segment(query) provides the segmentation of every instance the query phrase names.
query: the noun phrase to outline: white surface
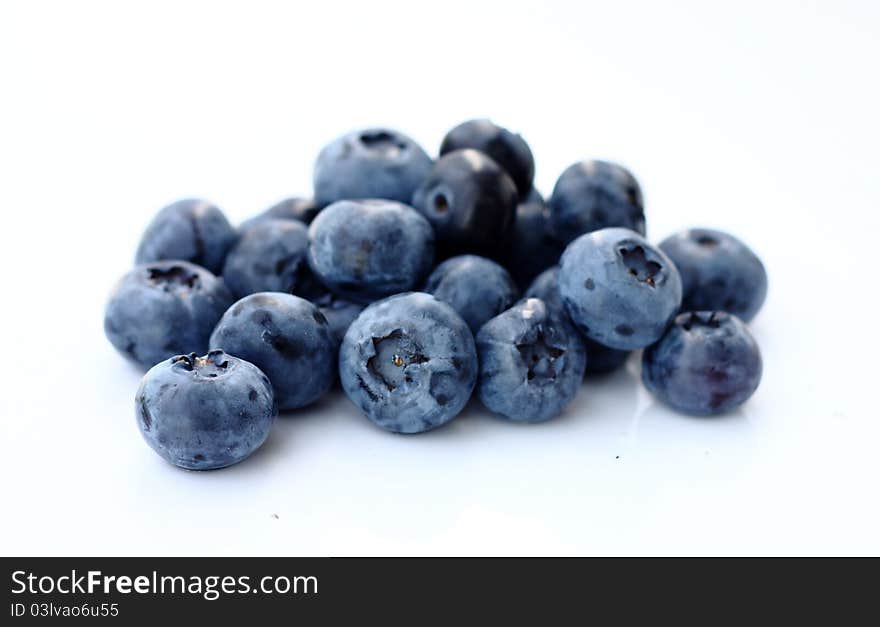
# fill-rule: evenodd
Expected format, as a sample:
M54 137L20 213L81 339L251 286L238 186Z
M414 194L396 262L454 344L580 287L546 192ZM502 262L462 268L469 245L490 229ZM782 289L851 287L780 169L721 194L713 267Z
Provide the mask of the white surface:
M335 3L149 4L4 2L0 11L0 266L2 274L0 393L0 554L287 554L880 553L878 496L880 427L876 401L880 107L876 66L880 53L877 2L671 3L605 3ZM654 404L637 382L637 363L608 380L585 385L568 415L542 426L512 426L472 408L448 428L420 437L396 437L371 426L339 393L312 409L280 419L265 449L248 462L222 472L188 473L169 467L142 442L133 419L133 397L140 374L111 349L102 334L103 301L112 284L129 267L140 232L155 210L180 196L206 196L239 221L289 193L309 194L311 161L323 143L352 127L384 123L405 130L434 152L448 127L474 116L488 116L523 133L537 156L539 189L547 194L564 166L586 156L621 160L633 169L645 188L649 234L655 240L688 225L716 226L740 235L763 257L770 275L770 297L753 325L765 358L764 384L740 413L713 421L677 416Z

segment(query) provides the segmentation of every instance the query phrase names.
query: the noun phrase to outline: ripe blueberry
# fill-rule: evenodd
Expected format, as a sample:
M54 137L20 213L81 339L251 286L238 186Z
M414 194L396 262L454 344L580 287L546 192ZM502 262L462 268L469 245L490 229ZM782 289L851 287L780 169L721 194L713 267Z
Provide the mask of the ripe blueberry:
M732 410L750 398L759 385L762 373L762 359L757 345L746 325L735 316L722 312L687 312L679 315L662 338L643 352L642 377L646 386L657 398L678 411L696 415L715 415Z
M681 302L681 281L674 265L664 253L633 231L620 228L609 228L582 235L567 247L561 259L559 278L560 293L570 317L584 335L595 342L620 350L632 350L646 346L658 340L679 309Z
M210 346L227 352L252 363L266 374L273 386L278 407L283 410L295 409L312 403L328 391L335 379L335 348L327 320L315 305L299 297L281 293L256 293L239 300L221 318L210 338Z
M520 198L527 197L532 187L535 170L534 158L528 145L520 135L516 134L485 119L466 121L450 130L442 141L440 152L441 156L456 150L470 148L485 153L501 166L510 176L517 188Z
M385 429L400 433L419 433L442 426L459 414L469 399L476 381L478 365L473 337L466 324L450 306L425 293L409 293L396 295L372 304L363 311L348 329L342 344L339 357L339 374L343 388L350 399L372 422Z
M222 281L203 268L183 261L160 261L137 266L119 281L112 292L105 309L104 326L106 336L117 350L146 368L175 355L207 352L210 333L234 298Z
M222 468L243 461L265 442L277 413L271 385L265 375L254 365L215 349L202 357L192 354L173 357L154 366L144 376L135 398L135 413L139 429L150 447L170 463L186 469L203 470Z
M221 272L226 254L237 238L236 232L222 212L217 207L206 201L197 199L186 199L174 203L159 211L148 226L143 234L136 253L135 263L139 264L176 259L187 261L203 267L214 273Z
M390 129L374 128L349 133L335 140L322 149L315 162L313 178L315 199L319 206L325 206L340 200L376 198L408 203L414 191L430 170L432 161L422 148L406 135Z
M550 226L554 236L564 243L569 243L582 234L609 227L621 227L630 229L642 235L646 233L642 193L634 176L622 166L603 161L584 161L573 164L564 171L557 181L550 199Z
M496 257L507 240L514 222L518 197L515 185L506 172L487 155L472 149L465 149L448 153L438 160L413 197L413 205L433 224L441 257L464 253L475 253Z
M583 378L587 358L580 336L564 315L540 300L531 298L523 301L486 323L480 330L476 337L480 368L478 393L483 404L492 411L503 415L512 420L527 422L541 422L558 415L575 396Z
M734 314L746 322L752 320L763 304L767 291L767 274L759 258L743 243L731 235L720 231L707 229L690 229L669 237L658 246L675 264L681 276L683 290L682 311L722 310Z
M414 289L424 278L432 265L434 250L434 234L428 221L412 208L397 202L380 200L341 201L329 206L319 214L310 226L309 264L317 278L332 291L347 300L365 303L393 294Z

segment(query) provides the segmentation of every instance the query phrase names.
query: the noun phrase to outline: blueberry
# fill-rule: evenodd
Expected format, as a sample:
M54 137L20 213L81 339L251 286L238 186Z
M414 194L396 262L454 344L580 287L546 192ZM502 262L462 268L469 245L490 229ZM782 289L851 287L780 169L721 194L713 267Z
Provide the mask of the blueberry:
M584 335L595 342L620 350L631 350L644 347L658 340L680 307L682 290L680 277L675 266L664 253L633 231L620 228L609 228L582 235L567 247L561 259L559 278L560 293L570 317Z
M328 321L330 332L337 350L341 344L345 334L351 324L364 309L363 304L353 303L337 297L329 292L312 300Z
M160 210L145 230L136 253L135 263L140 264L163 260L184 260L201 266L214 273L220 273L227 253L237 238L236 232L224 215L217 207L207 201L196 199L186 199L174 203Z
M659 341L644 351L642 362L642 378L647 388L664 403L681 412L697 415L716 415L732 410L750 398L759 385L762 373L762 359L757 345L746 325L735 316L724 312L705 312L684 312L676 317L673 324Z
M239 300L223 315L210 338L210 348L218 348L254 364L264 372L272 383L279 408L283 410L295 409L312 403L328 391L335 379L335 349L327 320L315 305L300 297L279 293L256 293Z
M588 339L584 339L584 343L588 358L585 374L588 376L593 375L603 375L614 371L624 366L631 352L610 348Z
M682 310L687 311L714 310L727 311L747 322L753 319L763 304L767 291L767 274L761 261L745 244L731 235L720 231L707 229L690 229L669 237L659 245L675 264L681 275L683 291Z
M320 281L336 294L348 300L365 303L393 294L414 289L427 274L433 262L434 237L430 224L412 208L397 202L378 200L339 201L323 210L310 226L309 264Z
M359 407L366 417L382 428L399 433L419 433L441 426L459 414L469 399L475 385L478 367L473 337L466 324L450 306L425 293L407 293L386 298L367 307L348 329L340 349L339 372L343 388L353 403Z
M521 198L525 198L531 190L535 171L534 158L528 145L521 136L495 124L487 119L467 121L453 128L443 139L440 150L441 156L456 150L470 148L485 153L501 166L508 173L515 184Z
M581 338L565 316L539 299L530 298L525 300L486 323L476 336L480 367L478 392L481 400L488 409L516 421L541 422L558 415L575 396L583 379L587 358Z
M613 349L602 345L587 338L583 338L587 356L586 374L603 374L615 370L624 365L631 351ZM539 274L528 288L524 295L527 298L537 298L543 300L550 307L567 315L559 290L558 280L559 266L554 266Z
M105 334L116 349L146 368L175 355L192 352L203 353L208 350L208 340L213 328L234 299L222 281L203 268L183 261L161 261L137 266L117 283L106 305L104 323Z
M254 223L246 229L227 256L223 272L224 281L237 298L259 292L283 292L297 295L310 299L326 291L313 275L308 264L309 237L307 228L301 221L271 219Z
M423 291L434 295L437 299L450 305L461 316L473 333L476 333L483 324L511 306L518 297L518 290L507 271L497 263L486 258L473 255L463 255L448 259L436 267L427 280Z
M297 197L289 197L277 203L258 215L251 218L240 225L238 229L239 234L243 233L253 224L266 220L282 219L287 220L298 220L308 226L321 209L313 199Z
M505 257L505 264L518 284L524 287L544 270L558 263L565 246L551 232L549 222L549 210L540 194L534 188L529 196L518 205L512 235Z
M554 265L538 275L527 288L523 295L526 298L535 298L541 300L550 307L560 311L565 311L564 305L559 290L558 284L559 266Z
M569 243L582 234L609 227L624 227L644 235L646 231L642 194L638 183L633 175L621 166L603 161L582 161L569 166L557 180L550 199L550 227L555 236L564 243Z
M165 460L182 468L200 470L223 468L242 461L259 448L267 438L276 414L272 388L266 376L252 364L215 349L203 357L192 354L173 357L154 366L144 376L135 399L137 424L145 440Z
M526 196L520 200L520 204L528 204L530 203L545 204L545 200L543 196L536 188L532 187Z
M335 140L321 150L315 163L313 176L315 199L321 207L340 200L377 198L409 203L414 191L430 170L432 161L425 151L410 138L394 130L379 128L374 128L349 133Z
M470 149L447 153L435 163L430 173L413 195L413 204L433 225L437 236L438 246L443 256L470 252L496 256L502 243L507 240L514 222L518 195L513 181L497 163L483 153Z

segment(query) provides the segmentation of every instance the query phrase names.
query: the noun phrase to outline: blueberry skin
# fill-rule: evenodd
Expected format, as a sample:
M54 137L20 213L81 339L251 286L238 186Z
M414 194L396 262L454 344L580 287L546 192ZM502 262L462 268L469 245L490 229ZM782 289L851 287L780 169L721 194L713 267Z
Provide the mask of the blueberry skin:
M747 323L751 321L762 307L767 293L767 274L761 261L746 245L732 235L720 231L708 229L689 229L669 237L659 244L660 249L667 254L677 267L681 276L683 289L682 310L687 311L719 310L734 314Z
M565 312L565 308L560 294L558 285L559 265L554 265L538 275L527 288L523 295L524 298L534 298L542 300L546 305L560 311Z
M312 300L327 320L334 345L337 352L348 329L352 323L364 309L364 305L347 301L337 297L327 291L324 295Z
M176 202L160 210L145 230L136 253L135 263L140 264L163 260L176 259L184 260L199 265L216 274L221 272L226 254L237 239L237 233L220 209L205 200L195 199L184 199Z
M525 287L541 272L558 263L565 246L561 241L557 240L550 230L549 209L540 195L534 188L529 196L517 206L515 222L505 258L505 264L518 284Z
M201 267L182 261L173 260L138 265L118 281L109 298L105 309L104 328L106 336L116 349L147 369L170 357L191 352L202 354L208 350L208 340L215 325L234 299L222 280Z
M501 166L510 176L517 188L519 196L523 198L527 197L532 187L535 171L535 162L529 146L521 136L501 127L486 119L478 119L465 122L451 129L443 139L440 150L441 156L456 150L471 148L485 153Z
M314 165L313 179L315 199L319 206L325 206L340 200L376 198L408 203L414 191L430 170L432 161L422 148L406 135L394 130L382 128L373 128L351 132L336 139L321 150Z
M586 375L610 373L625 364L631 351L613 349L602 345L587 338L582 337L587 354ZM524 297L541 299L550 307L566 316L568 315L561 297L558 284L559 266L554 266L539 274L525 292Z
M291 220L297 220L308 225L320 211L322 207L309 198L295 197L289 197L277 203L258 215L251 218L239 225L238 230L239 236L252 225L265 220L274 220L278 219Z
M305 299L288 294L264 292L250 295L236 302L221 318L210 338L210 346L251 362L266 374L273 386L278 407L283 410L297 409L312 403L325 394L334 382L336 373L335 348L327 320L317 307Z
M342 343L339 358L339 373L343 388L350 399L372 422L389 431L408 434L424 432L444 425L458 415L468 401L476 382L478 367L473 336L465 323L450 306L425 293L409 293L396 295L374 303L365 309L349 328Z
M550 211L550 228L556 238L567 244L582 234L610 227L623 227L637 232L643 236L646 232L642 193L637 180L626 168L609 162L595 160L578 162L568 167L560 176L556 183L549 201Z
M664 403L683 413L706 416L724 413L737 407L750 398L759 385L762 374L762 360L758 346L744 322L735 316L724 312L704 312L684 312L676 317L673 324L659 341L644 351L642 361L642 378L648 390Z
M309 233L311 240L308 258L311 269L321 282L342 298L355 302L368 303L383 297L415 288L430 270L434 253L434 234L428 221L412 208L397 202L381 200L339 201L323 210L310 226Z
M272 219L256 222L246 229L227 256L223 271L223 279L236 298L259 292L284 292L310 299L326 291L313 275L308 264L309 235L307 227L301 221Z
M588 339L584 339L584 344L588 357L585 375L603 375L614 371L624 366L631 353L630 351L624 351L610 348Z
M140 432L151 448L173 465L192 470L205 470L223 468L239 462L248 457L264 443L277 414L272 388L266 376L254 365L220 351L212 351L200 358L195 353L173 357L154 366L144 376L135 398L135 415Z
M609 228L582 235L567 247L562 257L558 276L560 293L570 317L581 332L590 339L608 347L620 350L632 350L644 347L657 341L680 308L682 292L681 280L675 266L664 253L633 231L620 228Z
M521 199L520 204L535 203L539 203L544 204L545 200L543 196L536 188L532 187L528 193L525 197Z
M518 299L518 290L508 272L494 261L475 255L461 255L447 260L436 267L427 280L423 291L448 304L460 315L473 333L477 332L487 321L510 307Z
M515 219L518 194L512 179L495 161L483 153L469 148L448 153L435 163L430 173L413 196L413 206L429 220L435 230L439 249L444 257L462 253L476 253L494 257L498 255L500 245L508 240Z
M477 334L476 339L480 368L478 393L481 400L487 408L512 420L522 422L543 422L560 414L576 395L584 375L587 359L583 341L565 316L539 299L530 298L525 300L486 323Z

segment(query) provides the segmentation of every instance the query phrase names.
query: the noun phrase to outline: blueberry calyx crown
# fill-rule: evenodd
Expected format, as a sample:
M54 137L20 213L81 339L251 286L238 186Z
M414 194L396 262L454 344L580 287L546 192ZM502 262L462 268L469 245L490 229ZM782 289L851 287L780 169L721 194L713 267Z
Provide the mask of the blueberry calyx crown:
M433 199L433 206L436 213L441 214L445 213L449 208L449 202L446 195L441 191L436 193Z
M311 277L307 263L302 255L293 254L282 258L276 261L274 268L275 275L280 277L289 270L291 269L289 283L285 288L285 292L294 295L297 288L305 286Z
M680 326L686 331L691 331L692 328L699 327L706 327L714 329L718 329L728 316L725 312L690 312L679 315L676 320L676 324Z
M564 355L565 350L553 345L548 341L543 329L539 329L535 340L515 345L521 357L527 368L527 381L532 381L537 378L541 381L555 379L557 373L555 362Z
M708 248L713 248L719 245L719 241L714 237L710 235L706 234L701 234L696 237L696 241L698 245Z
M147 268L148 279L152 284L162 288L165 291L170 291L175 288L195 288L199 282L199 278L198 274L187 269L180 265L174 265L167 267L159 267L153 266Z
M624 264L627 268L630 275L634 276L638 281L646 284L651 287L656 287L654 286L664 278L663 267L659 262L649 258L643 246L639 245L629 246L623 245L618 250Z
M369 149L374 151L381 152L389 156L395 156L399 153L407 149L407 144L399 138L386 131L369 131L361 133L359 137L361 143Z
M230 367L230 363L226 354L223 350L216 349L211 351L203 357L199 357L196 353L191 353L187 355L180 355L172 359L172 364L174 368L195 373L196 375L208 378L215 378L220 375L226 373Z
M368 369L392 392L403 383L412 383L412 377L407 371L409 366L429 362L430 358L423 354L418 346L400 329L396 329L387 335L379 338L373 337L372 341L375 353L367 362Z

